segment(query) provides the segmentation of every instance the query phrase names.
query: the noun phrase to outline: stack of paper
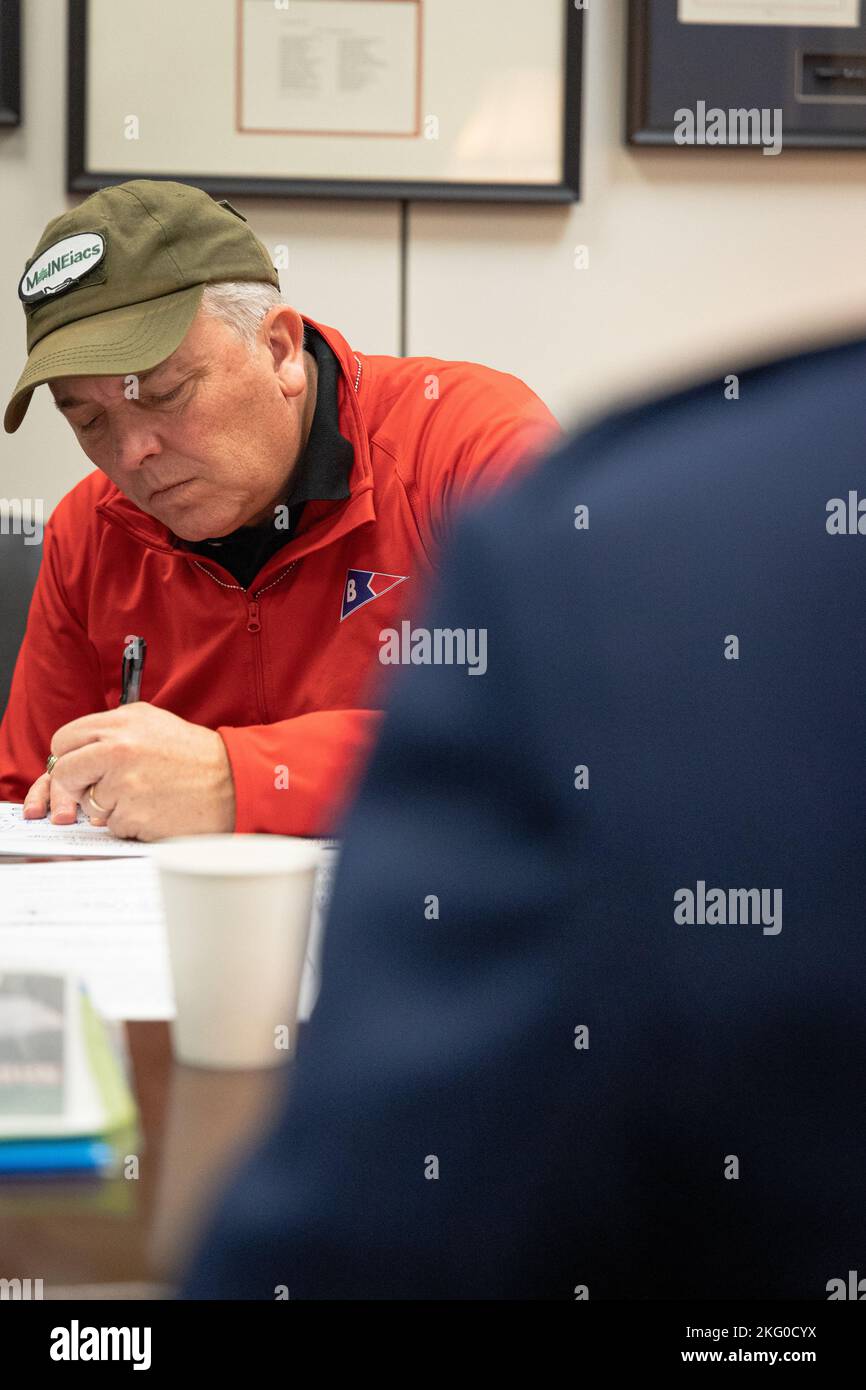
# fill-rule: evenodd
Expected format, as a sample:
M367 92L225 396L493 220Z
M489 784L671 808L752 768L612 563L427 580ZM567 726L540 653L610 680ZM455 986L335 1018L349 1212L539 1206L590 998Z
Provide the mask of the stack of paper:
M118 838L105 826L93 826L79 807L77 821L74 825L56 825L46 818L24 820L22 804L0 801L0 853L21 855L130 856L145 856L150 854L150 846L142 842Z
M75 826L56 826L45 820L23 821L20 804L0 803L0 854L77 856L78 862L52 862L3 865L0 881L0 971L32 967L75 972L84 980L99 1013L111 1020L160 1020L174 1018L174 1003L158 874L148 844L118 839L105 827L94 827L82 820ZM323 860L318 873L298 1014L302 1022L310 1018L320 988L320 960L326 910L337 862L338 842L319 840ZM99 859L82 858L98 852Z
M104 1025L77 975L29 971L0 973L0 1174L49 1173L76 1171L110 1172L116 1160L112 1139L129 1135L136 1113L119 1036Z

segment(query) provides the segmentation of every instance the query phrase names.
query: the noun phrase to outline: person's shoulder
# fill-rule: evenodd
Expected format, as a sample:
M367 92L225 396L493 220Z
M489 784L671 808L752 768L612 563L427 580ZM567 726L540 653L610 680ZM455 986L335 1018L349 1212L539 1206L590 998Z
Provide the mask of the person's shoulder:
M507 414L518 418L529 412L549 413L536 393L520 377L477 362L447 359L427 355L402 358L381 356L365 358L370 394L367 399L373 406L374 429L397 431L408 418L428 428L459 426L464 432Z
M477 402L487 413L504 407L519 411L539 398L529 385L517 375L474 361L422 357L410 360L416 362L418 374L426 377L438 393L434 398L447 407L450 403L455 410L463 407L469 402Z

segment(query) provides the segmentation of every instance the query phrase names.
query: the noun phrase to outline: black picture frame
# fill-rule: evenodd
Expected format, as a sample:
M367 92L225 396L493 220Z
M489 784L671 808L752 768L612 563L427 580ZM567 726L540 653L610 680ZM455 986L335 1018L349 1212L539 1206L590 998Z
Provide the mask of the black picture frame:
M21 0L0 0L0 128L13 128L20 125L22 116L21 99Z
M565 30L565 51L562 171L559 182L543 185L348 179L268 178L241 175L216 176L196 173L130 172L115 170L93 170L86 167L86 146L88 0L68 0L67 189L70 193L87 193L135 178L166 178L195 185L214 195L228 197L293 197L352 198L378 200L446 200L496 202L567 203L580 200L583 63L585 10L581 0L561 0ZM531 6L526 13L531 22Z
M700 99L709 107L782 110L783 149L866 148L866 5L858 28L774 25L681 24L677 17L677 0L630 0L628 42L627 142L633 146L673 146L697 157L710 157L719 148L729 151L734 145L710 146L678 145L674 138L674 112L683 108L693 110ZM862 59L863 79L833 84L823 75L849 57ZM745 156L758 152L745 144L739 148Z

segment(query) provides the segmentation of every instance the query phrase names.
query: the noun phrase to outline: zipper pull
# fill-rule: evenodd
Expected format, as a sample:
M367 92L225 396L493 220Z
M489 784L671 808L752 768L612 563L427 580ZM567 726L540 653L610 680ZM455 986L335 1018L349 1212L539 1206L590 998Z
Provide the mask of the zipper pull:
M261 625L259 619L259 607L258 603L250 601L248 604L248 617L247 630L252 633L258 633L261 629Z

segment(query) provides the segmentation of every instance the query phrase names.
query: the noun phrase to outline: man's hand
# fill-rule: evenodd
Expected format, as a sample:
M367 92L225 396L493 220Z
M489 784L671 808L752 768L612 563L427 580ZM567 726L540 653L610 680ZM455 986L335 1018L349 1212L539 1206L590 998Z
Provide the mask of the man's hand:
M59 728L53 736L50 750L58 759L51 773L41 775L26 794L23 813L26 818L43 817L50 812L54 824L74 823L79 803L94 824L106 824L118 836L146 841L179 834L232 832L235 821L234 787L226 748L219 734L144 702L136 702L111 710L81 717ZM103 817L95 811L87 794L92 785L95 799L107 814Z

